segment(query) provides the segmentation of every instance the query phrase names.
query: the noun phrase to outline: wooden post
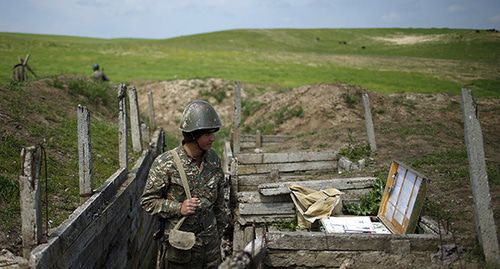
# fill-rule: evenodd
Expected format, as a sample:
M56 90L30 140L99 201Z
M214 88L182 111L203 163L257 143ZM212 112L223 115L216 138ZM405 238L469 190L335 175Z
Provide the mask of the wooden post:
M80 201L82 203L92 195L92 159L91 148L90 125L90 113L88 109L84 106L78 105L77 111L78 127L78 143L79 165L79 179Z
M233 139L233 154L236 155L240 152L240 133L241 111L241 91L240 82L236 81L235 85L234 94L234 114L233 133L232 131Z
M139 152L142 150L140 125L139 114L137 95L137 91L134 85L128 90L129 103L130 109L130 119L131 131L132 145L133 149L135 152Z
M119 111L119 160L120 168L128 169L128 165L127 163L128 159L127 138L127 114L125 94L127 88L125 84L121 83L118 87Z
M261 148L262 146L262 138L261 131L259 130L256 131L256 137L255 135L256 142L255 144L256 148Z
M474 207L476 230L480 244L482 245L485 261L489 264L500 265L500 254L496 229L492 207L486 167L482 133L478 116L477 105L474 100L469 89L464 88L461 92L462 102L462 107L464 115L464 130L469 166L469 170L472 190L474 203Z
M22 222L22 234L23 256L24 258L29 259L31 251L35 246L41 242L42 238L42 232L41 201L40 175L41 169L41 160L42 156L40 147L30 146L32 147L23 148L21 152L22 165L21 174L19 179L20 197L21 216Z
M375 135L373 122L372 117L369 100L368 94L364 93L362 95L364 110L365 120L365 124L366 128L371 152L375 152L377 149L375 138Z
M151 90L148 93L148 111L150 123L150 130L154 131L156 129L155 116L154 109L154 105L153 94Z

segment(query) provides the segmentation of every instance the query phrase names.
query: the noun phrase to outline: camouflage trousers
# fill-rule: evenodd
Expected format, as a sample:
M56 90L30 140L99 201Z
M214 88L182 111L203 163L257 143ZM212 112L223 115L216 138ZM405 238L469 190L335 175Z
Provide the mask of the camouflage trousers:
M217 269L221 261L221 242L219 237L213 235L209 236L197 235L196 242L191 250L178 250L172 247L166 241L162 247L165 251L160 254L161 265L156 267L163 269L173 269L190 268L197 269L212 268Z

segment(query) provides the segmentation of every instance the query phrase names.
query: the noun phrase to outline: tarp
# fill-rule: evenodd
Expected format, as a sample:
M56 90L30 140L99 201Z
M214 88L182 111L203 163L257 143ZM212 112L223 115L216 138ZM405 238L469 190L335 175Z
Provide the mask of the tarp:
M296 184L290 184L289 188L291 192L291 197L297 210L297 220L299 228L304 229L310 229L312 223L318 219L327 218L333 214L335 208L335 214L341 214L342 207L341 198L342 192L335 188L331 188L320 190L319 191Z

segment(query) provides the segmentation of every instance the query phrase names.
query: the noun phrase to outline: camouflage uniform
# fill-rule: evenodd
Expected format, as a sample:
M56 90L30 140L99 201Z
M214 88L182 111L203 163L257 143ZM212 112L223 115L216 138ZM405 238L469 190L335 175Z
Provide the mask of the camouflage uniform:
M179 146L175 149L179 156L185 170L192 196L200 198L201 204L194 215L189 215L179 230L192 232L196 233L196 243L191 250L191 256L182 254L177 257L168 253L163 260L166 265L168 261L168 268L217 268L221 261L220 242L223 231L228 221L228 210L223 197L224 177L219 158L213 150L207 151L203 157L202 164L198 167L195 160L188 156L183 147ZM180 175L175 166L173 157L169 152L165 152L156 158L151 167L148 179L141 200L141 204L145 211L158 217L166 219L165 235L162 239L164 247L168 249L168 231L174 227L181 217L180 208L182 203L186 198ZM184 258L188 259L177 263L172 261Z

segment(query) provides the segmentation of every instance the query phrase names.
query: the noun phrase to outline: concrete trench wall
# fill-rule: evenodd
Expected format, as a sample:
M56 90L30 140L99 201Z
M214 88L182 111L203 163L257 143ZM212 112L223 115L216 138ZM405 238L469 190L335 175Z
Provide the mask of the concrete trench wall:
M323 232L285 232L271 226L272 223L294 220L296 216L295 209L289 194L286 190L289 183L295 182L317 190L322 183L334 186L344 192L347 199L343 203L357 202L360 196L370 191L375 179L374 177L333 179L330 177L336 173L337 155L333 152L301 153L242 153L234 155L227 146L225 156L234 157L236 165L227 168L233 185L235 224L233 236L233 251L234 255L250 247L254 238L260 236L265 238L264 254L259 261L264 268L336 268L348 266L350 262L356 260L356 268L390 268L395 265L405 268L409 266L431 265L430 256L437 251L440 245L456 243L469 248L474 239L455 237L438 227L437 223L428 217L422 216L419 226L424 232L423 234L409 234L405 235L389 234L330 234ZM230 165L231 159L224 162Z
M441 238L437 235L429 234L388 235L384 234L328 234L321 232L267 232L266 237L266 255L263 261L266 268L338 268L342 266L348 266L349 263L354 264L355 268L417 268L421 265L431 266L431 254L437 250L437 246L455 241L450 234Z
M50 233L47 243L38 246L31 252L29 263L31 268L153 268L156 260L156 243L152 240L152 235L157 226L156 219L145 213L140 206L139 202L147 177L149 169L155 157L163 151L164 139L164 134L162 130L155 132L149 149L145 150L130 171L123 169L119 170L108 179L103 186L99 189L83 204L74 211L66 221Z

